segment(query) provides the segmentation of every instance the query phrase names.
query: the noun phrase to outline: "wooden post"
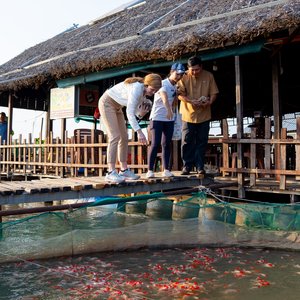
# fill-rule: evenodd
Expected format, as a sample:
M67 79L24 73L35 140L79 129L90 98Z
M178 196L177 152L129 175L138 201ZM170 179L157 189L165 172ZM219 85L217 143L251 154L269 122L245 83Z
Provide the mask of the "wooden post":
M250 169L255 169L256 167L256 144L251 143L250 148ZM251 173L250 176L250 186L255 186L256 182L256 174ZM256 128L252 128L251 131L251 139L256 139Z
M279 80L278 73L279 75L278 68L278 55L275 55L272 60L272 86L273 104L274 126L274 139L280 139L281 123L282 120L281 115L279 100ZM280 146L279 144L275 144L274 150L275 154L275 169L279 170L280 168ZM279 180L280 176L276 174L276 179Z
M243 136L243 111L242 90L242 82L241 73L240 58L239 56L235 56L235 64L236 86L236 106L237 128L237 139L241 139ZM245 197L244 182L244 173L239 173L238 171L237 175L238 181L238 197L243 198ZM242 144L238 142L237 147L237 166L238 168L242 168L243 153Z
M280 170L285 170L286 168L286 144L281 144L280 147L281 158L280 161ZM286 188L286 175L280 175L280 188L281 190L285 190ZM281 139L287 139L287 130L286 128L282 128L281 133Z
M9 92L8 101L8 117L7 132L7 136L5 137L6 143L7 145L11 145L12 141L11 136L12 130L13 112L13 97L12 92ZM4 152L6 155L6 159L9 161L11 161L12 154L12 150L11 148L7 148ZM8 164L6 164L6 170L7 174L11 171L10 169L10 165Z
M296 154L295 152L296 158L296 170L300 171L300 145L296 145ZM300 140L300 118L299 116L296 120L296 136L297 140ZM300 180L300 176L297 176L296 179L299 180Z
M1 225L0 234L0 241L2 239L3 235L3 230ZM0 224L2 224L2 216L0 216ZM2 211L2 207L0 204L0 211Z
M179 159L178 161L179 156L178 145L179 141L175 140L172 140L172 145L171 158L171 162L172 170L179 170ZM146 163L148 158L146 155ZM148 149L147 148L146 153L148 153Z
M99 155L98 164L100 165L104 164L105 160L104 159L104 154L103 147L99 147L98 149ZM99 176L103 176L104 172L103 173L103 169L104 168L100 167L98 169L98 174ZM103 135L100 135L99 138L99 143L103 143L104 142L104 138Z
M265 144L265 168L266 170L270 170L271 168L271 145L269 144ZM267 140L271 139L271 122L270 118L266 118L265 121L265 139L267 139ZM270 175L266 174L265 177L270 177Z
M50 132L54 131L53 130L53 122L54 121L50 120L50 93L47 94L46 102L47 100L48 110L46 113L45 130L45 138L46 136L45 140L47 140L47 136L48 137L50 136Z
M224 168L228 168L229 166L229 147L228 143L222 143L222 150L223 166ZM229 136L228 131L228 124L227 119L223 119L222 122L222 127L223 137L224 139L228 139ZM222 175L224 178L227 173L227 172L224 171L223 170Z
M12 129L13 113L13 97L11 92L9 93L8 102L8 122L7 135L6 140L8 145L9 145L11 140L10 137L11 132L12 134Z
M60 142L60 141L59 137L56 137L55 142L56 146L55 144L55 161L57 165L55 168L55 175L58 176L59 176L59 169L58 165L59 161L59 146L58 146Z
M61 137L60 141L62 144L65 143L65 139L66 125L66 119L64 118L62 119L61 120ZM61 162L63 162L65 148L63 147L60 148L61 152ZM65 173L65 171L64 167L60 167L60 176L63 177L64 177ZM57 151L59 151L59 148L57 148Z

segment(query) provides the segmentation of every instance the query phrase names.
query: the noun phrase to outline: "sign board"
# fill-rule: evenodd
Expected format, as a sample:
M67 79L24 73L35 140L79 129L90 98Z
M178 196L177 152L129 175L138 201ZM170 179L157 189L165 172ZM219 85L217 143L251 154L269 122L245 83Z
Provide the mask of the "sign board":
M55 88L51 89L50 94L50 119L55 119L72 118L75 116L76 110L75 112L76 96L76 89L75 85L70 87L64 88Z

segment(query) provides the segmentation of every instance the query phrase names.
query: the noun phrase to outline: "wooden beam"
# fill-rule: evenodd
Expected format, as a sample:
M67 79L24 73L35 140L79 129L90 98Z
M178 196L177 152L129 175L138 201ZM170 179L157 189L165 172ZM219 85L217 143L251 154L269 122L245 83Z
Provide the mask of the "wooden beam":
M8 102L8 122L7 135L6 139L8 146L11 142L10 135L12 131L13 112L13 97L12 92L9 93Z
M300 145L296 145L295 149L296 151L295 156L296 154L296 170L299 171L300 171ZM300 140L300 118L299 116L296 120L296 136L297 140ZM300 176L297 176L296 179L299 180L300 180Z
M273 52L271 56L271 57L275 57L279 52L283 46L288 44L299 34L300 30L300 26L297 27L292 29L291 29L289 34L290 34L287 40L283 43L278 46Z
M273 104L274 126L274 138L276 139L280 139L280 135L282 124L282 119L280 106L279 95L279 68L278 64L279 58L277 54L272 60L272 88ZM275 169L280 169L280 147L279 145L275 145Z
M229 144L225 143L222 143L222 152L223 158L222 156L223 162L223 166L226 168L230 167L229 166ZM228 130L228 124L227 119L223 119L222 122L222 128L223 138L228 139L229 135ZM222 176L226 177L226 173L224 172L222 172Z
M280 170L285 170L286 168L286 144L285 146L284 144L280 146L281 159L280 160ZM286 176L284 175L280 175L280 188L281 190L285 190L286 188ZM281 138L286 139L287 137L287 130L286 128L282 128L281 133Z
M243 111L242 90L242 78L241 73L240 58L239 56L235 56L235 66L236 88L236 106L237 128L237 138L242 138L243 134ZM243 173L239 173L237 174L238 180L238 196L241 198L245 198L244 181L244 175ZM237 165L239 169L242 168L243 153L242 146L241 144L237 144Z
M53 130L53 122L50 118L50 92L48 92L46 102L47 100L48 110L46 113L45 130L45 136L46 136L45 140L50 137L50 132L54 131Z

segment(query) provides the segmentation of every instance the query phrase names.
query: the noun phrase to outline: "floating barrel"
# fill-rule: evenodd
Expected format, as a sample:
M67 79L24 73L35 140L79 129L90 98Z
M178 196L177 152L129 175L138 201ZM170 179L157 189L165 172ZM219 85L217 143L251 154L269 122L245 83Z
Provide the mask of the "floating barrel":
M236 214L236 210L228 205L218 202L212 199L207 199L206 201L202 202L199 212L199 218L202 219L212 220L225 222L226 223L234 224L235 222Z
M204 208L204 217L209 220L213 220L220 221L227 223L234 224L235 222L236 214L236 210L231 208L231 207L224 205L216 204L216 205Z
M135 214L140 213L144 214L145 213L147 204L146 201L133 201L131 202L127 202L125 206L125 212L128 214Z
M275 229L284 230L300 230L300 210L296 209L292 206L284 206L276 209L274 216L273 226Z
M170 219L172 218L173 202L172 200L162 199L154 199L156 200L152 200L148 201L146 211L146 215L155 218Z
M251 204L240 203L238 204L233 204L236 209L236 218L235 223L236 225L254 227L264 227L268 228L273 227L274 208L271 206L267 206L255 204L249 203Z
M178 219L197 218L199 213L199 205L195 203L189 202L179 202L175 203L174 201L172 215L172 219L176 220Z

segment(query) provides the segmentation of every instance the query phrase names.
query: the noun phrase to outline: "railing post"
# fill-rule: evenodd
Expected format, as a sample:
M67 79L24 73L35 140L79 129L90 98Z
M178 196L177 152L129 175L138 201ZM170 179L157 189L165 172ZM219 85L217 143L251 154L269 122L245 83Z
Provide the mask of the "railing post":
M296 148L296 170L300 171L300 146L298 143L295 148ZM299 116L296 120L296 136L297 140L300 140L300 118ZM296 179L299 180L300 180L300 176L296 176Z
M280 171L286 169L286 144L281 144L280 147L281 158L280 161ZM280 188L281 190L285 190L286 188L286 175L280 175ZM282 128L281 131L281 139L287 139L287 130L286 128Z
M223 166L224 168L228 168L229 166L229 144L227 143L222 143L222 150L223 162ZM228 139L229 138L228 129L228 124L227 119L223 119L222 122L222 127L223 137L224 139ZM222 175L224 178L227 172L228 171L222 171Z
M256 145L255 143L251 143L250 148L250 169L252 170L256 169ZM256 182L256 174L255 174L251 172L250 175L250 186L255 186ZM256 137L256 128L252 128L251 131L251 139L255 139Z
M264 163L266 171L271 169L271 145L272 144L269 143L265 144L265 156ZM266 118L265 121L265 138L266 140L270 140L271 138L271 122L270 118ZM269 178L270 176L271 175L267 174L264 176Z

